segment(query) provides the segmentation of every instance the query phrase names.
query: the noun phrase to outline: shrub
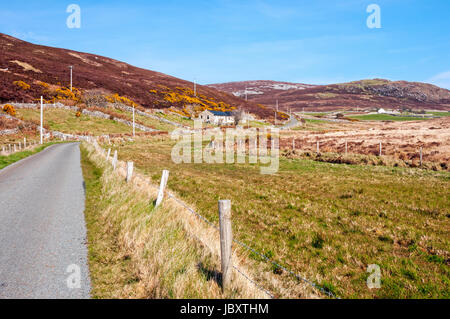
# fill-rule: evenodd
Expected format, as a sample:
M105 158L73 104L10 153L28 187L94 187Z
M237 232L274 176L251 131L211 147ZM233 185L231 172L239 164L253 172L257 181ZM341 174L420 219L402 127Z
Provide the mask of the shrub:
M121 103L131 107L136 107L139 105L130 99L124 96L120 96L119 94L115 93L115 94L107 96L105 96L106 100L111 103Z
M16 116L16 112L15 108L11 105L10 104L6 104L5 106L4 104L3 110L2 108L3 112L4 112L12 116Z
M30 85L29 85L26 83L22 81L14 81L13 84L17 85L19 87L24 90L26 90L30 89Z
M42 81L39 81L38 84L39 85L47 89L51 86L47 83Z

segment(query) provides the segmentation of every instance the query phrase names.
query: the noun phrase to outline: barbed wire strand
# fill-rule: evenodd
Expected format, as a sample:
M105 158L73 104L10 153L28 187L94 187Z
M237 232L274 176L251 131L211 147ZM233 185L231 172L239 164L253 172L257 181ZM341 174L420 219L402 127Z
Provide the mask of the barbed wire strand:
M261 257L267 261L267 262L271 263L277 267L282 269L288 273L296 278L297 280L302 281L308 284L331 298L340 299L330 291L328 291L309 280L295 273L287 268L272 260L268 257L252 248L246 244L233 238L233 242ZM169 197L173 199L178 203L184 207L189 211L209 225L211 227L219 231L221 229L206 218L194 210L174 195L169 191L166 191ZM258 284L249 278L234 266L232 266L248 280L252 282L256 286L261 289L261 288ZM272 294L268 293L272 298L274 298ZM267 293L263 287L262 290Z
M271 299L275 299L275 296L269 291L260 285L255 281L250 278L243 272L240 269L233 265L233 268L245 278L254 285L261 291L267 294Z
M235 266L233 265L232 267L238 271L241 275L255 286L256 286L256 288L268 295L271 299L274 299L274 297L269 291L265 289L253 280L248 277L245 273ZM209 251L214 252L214 250L197 236L195 234L191 233L189 235L199 242L202 245L206 247Z
M308 284L331 298L341 299L338 297L330 291L328 291L314 283L314 282L295 273L284 266L270 259L270 258L254 249L246 244L238 240L233 239L233 243L234 242L244 248L261 257L270 263L277 267L282 269L288 273L296 278L297 280L302 281ZM210 226L217 230L221 229L206 218L191 208L182 201L175 196L171 192L167 192L170 198L174 199L176 201L181 205L187 209L192 213L205 222Z

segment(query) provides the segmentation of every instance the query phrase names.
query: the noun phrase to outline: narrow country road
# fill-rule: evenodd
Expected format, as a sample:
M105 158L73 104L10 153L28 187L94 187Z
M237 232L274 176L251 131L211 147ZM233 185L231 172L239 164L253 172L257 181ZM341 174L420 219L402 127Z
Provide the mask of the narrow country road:
M294 128L302 124L293 116L291 116L288 122L281 127L281 129L289 129Z
M0 171L0 298L43 298L47 299L74 298L90 298L90 281L87 260L86 229L84 215L84 204L85 198L82 172L80 164L80 152L78 143L54 145L39 153L14 164Z

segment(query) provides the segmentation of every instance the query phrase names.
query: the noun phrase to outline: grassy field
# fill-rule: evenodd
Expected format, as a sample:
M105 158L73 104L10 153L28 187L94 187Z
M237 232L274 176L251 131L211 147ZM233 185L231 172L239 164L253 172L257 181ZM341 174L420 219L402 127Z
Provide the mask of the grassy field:
M0 170L12 164L25 158L40 152L49 146L54 144L57 142L50 142L36 147L32 149L19 152L6 156L0 156Z
M112 171L111 167L99 154L94 152L92 147L83 143L81 160L86 190L86 202L85 215L88 232L89 264L92 287L91 293L93 298L192 298L196 299L209 298L261 298L260 292L236 279L230 288L223 292L220 286L220 279L217 275L220 270L220 258L207 249L196 238L202 238L202 227L195 226L197 221L188 211L188 215L174 202L167 199L161 207L155 208L153 203L156 198L156 191L143 188L139 181L128 185L120 175Z
M167 123L165 123L156 119L151 118L135 113L135 120L140 123L144 125L158 130L170 132L176 128L174 125L171 125ZM132 112L125 111L120 109L115 108L112 110L116 113L118 113L126 116L128 120L132 121Z
M218 224L217 199L231 199L233 207L233 229L235 237L338 295L345 298L450 298L449 241L450 219L448 190L450 186L450 174L446 172L434 172L415 169L340 165L303 160L280 159L280 171L274 175L261 175L257 165L241 164L173 164L170 155L174 142L159 138L140 139L135 143L124 143L117 147L120 159L134 161L137 168L158 183L163 169L170 169L169 187L213 222ZM382 274L382 288L377 290L369 290L366 285L368 275L366 271L368 264L379 264ZM275 267L267 264L267 269L285 279L286 286L291 278Z
M387 114L366 114L368 115L363 115L349 116L349 119L350 118L367 121L409 121L426 120L430 118L414 117L410 117L394 116Z
M91 134L96 135L120 133L129 133L133 131L130 126L107 119L103 119L82 115L81 117L77 118L74 111L49 108L44 111L44 126L47 125L50 129L66 133L81 133L88 132ZM17 109L17 117L22 118L26 121L32 121L39 124L40 118L40 112L36 109Z
M338 130L342 130L342 124L340 123L323 120L317 119L305 119L306 123L305 125L296 127L291 130L298 131L323 131Z
M442 112L438 111L435 111L431 112L427 112L425 113L430 114L436 116L442 117L446 117L450 116L450 112L449 111L445 112L444 111Z
M303 114L310 116L321 117L328 115L330 113L324 112L313 112L311 113L300 113Z
M178 123L182 125L187 126L193 128L194 126L194 121L190 119L174 114L168 114L160 113L156 113L155 115L162 118Z

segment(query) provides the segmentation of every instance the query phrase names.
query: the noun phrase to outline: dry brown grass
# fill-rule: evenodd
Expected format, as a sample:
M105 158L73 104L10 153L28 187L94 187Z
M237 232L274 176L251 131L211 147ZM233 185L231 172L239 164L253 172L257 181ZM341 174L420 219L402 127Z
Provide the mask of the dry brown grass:
M136 174L130 184L124 183L125 163L120 161L114 173L110 164L105 162L105 158L90 145L84 143L87 159L102 170L100 178L101 184L101 192L95 200L97 206L91 212L87 212L90 247L90 267L93 284L93 296L99 298L268 298L267 294L261 291L235 271L233 271L232 287L223 294L219 284L220 260L220 245L218 232L202 223L174 199L166 198L161 208L155 209L149 200L156 199L157 190L146 177ZM244 254L240 254L235 250L232 263L251 278L246 265L249 262ZM272 278L273 285L277 286L276 278ZM305 296L313 297L312 292Z
M248 244L296 272L336 293L339 297L360 298L432 298L448 296L448 237L443 229L449 229L448 200L448 173L408 168L376 166L342 165L318 162L309 160L280 158L280 171L276 174L267 176L260 174L258 166L245 164L224 165L218 164L176 164L172 162L170 153L174 142L162 136L143 139L137 138L134 142L120 141L113 147L118 149L120 159L134 161L136 167L157 183L163 169L169 169L171 173L168 186L193 207L217 225L217 199L231 199L233 207L233 230L236 238ZM260 274L259 268L249 268L259 283L281 297L305 297L297 283L290 276L268 263L263 270L274 273L279 285L270 283L271 278ZM383 285L381 290L369 290L366 285L367 265L372 263L380 264L383 272ZM318 238L324 239L323 245L315 245ZM261 259L252 255L248 256L257 262Z

